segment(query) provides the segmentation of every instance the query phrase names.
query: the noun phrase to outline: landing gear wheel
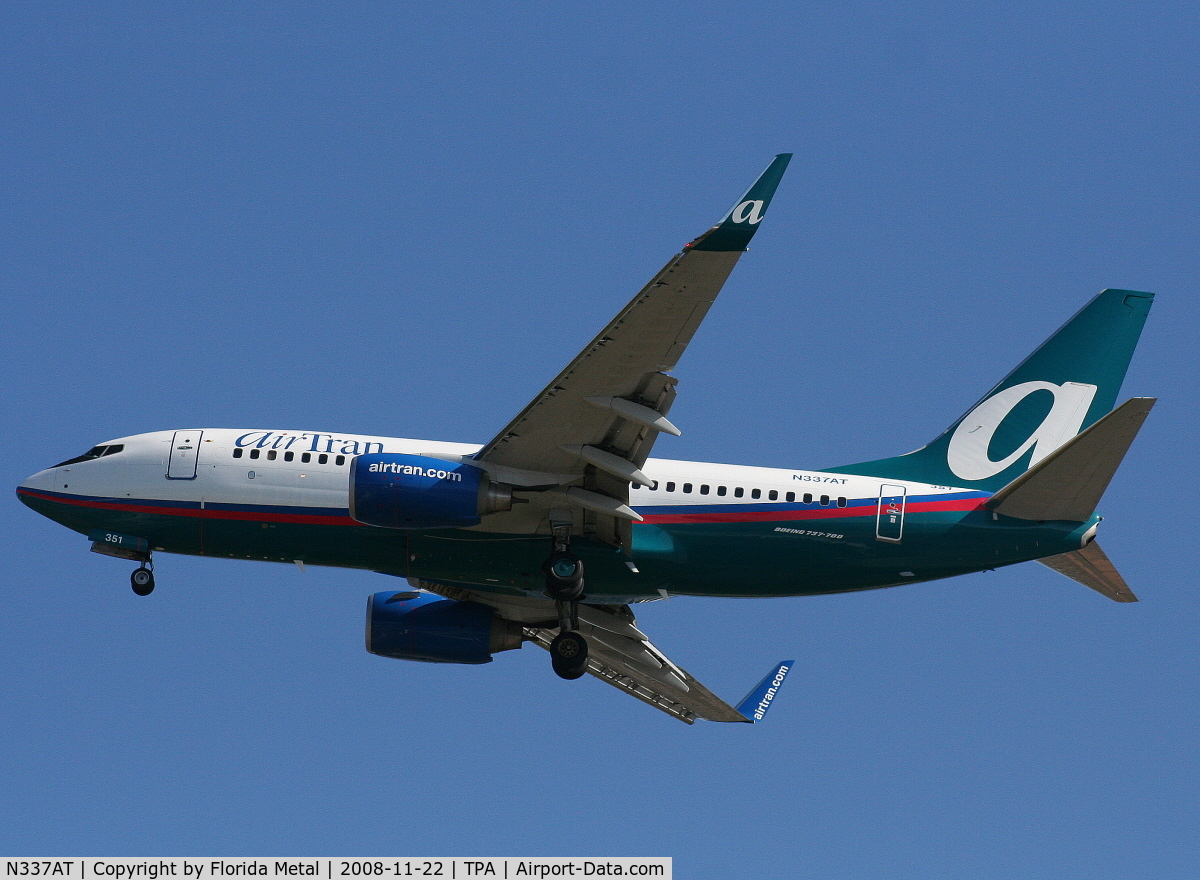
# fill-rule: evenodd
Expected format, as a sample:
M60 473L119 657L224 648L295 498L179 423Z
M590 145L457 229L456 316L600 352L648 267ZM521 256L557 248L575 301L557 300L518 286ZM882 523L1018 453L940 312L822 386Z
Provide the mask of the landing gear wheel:
M581 667L564 667L559 665L557 661L552 661L552 665L555 672L559 677L565 680L575 680L582 677L586 671L586 664Z
M542 566L546 581L546 594L557 601L579 601L583 596L583 563L578 557L566 552L555 552Z
M135 593L140 596L148 596L154 589L154 577L152 571L144 567L140 567L132 573L130 579L132 588Z
M552 659L552 665L556 674L563 679L571 680L579 678L587 671L588 645L586 640L579 632L567 631L559 634L551 643L549 649Z

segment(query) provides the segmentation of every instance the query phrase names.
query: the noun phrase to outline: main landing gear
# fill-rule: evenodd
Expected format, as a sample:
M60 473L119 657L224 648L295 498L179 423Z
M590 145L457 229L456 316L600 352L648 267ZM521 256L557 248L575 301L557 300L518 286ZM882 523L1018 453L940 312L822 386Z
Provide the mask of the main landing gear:
M578 607L584 595L583 562L570 552L570 527L555 527L552 554L542 566L546 581L546 594L555 601L559 622L559 633L549 646L554 672L563 679L572 680L580 677L587 671L588 643L579 631Z
M584 675L587 668L588 646L584 637L577 631L563 631L552 640L549 649L552 660L552 666L556 674L563 679L570 680L578 679Z
M152 568L152 562L148 559L130 575L130 581L133 592L139 596L147 596L154 590L155 584Z

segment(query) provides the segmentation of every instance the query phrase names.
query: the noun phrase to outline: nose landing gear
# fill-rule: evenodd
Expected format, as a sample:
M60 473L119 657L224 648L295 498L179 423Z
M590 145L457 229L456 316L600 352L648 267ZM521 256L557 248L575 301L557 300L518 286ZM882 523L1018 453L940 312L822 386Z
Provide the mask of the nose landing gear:
M131 574L130 579L132 588L134 593L140 596L148 596L154 589L155 584L152 569L148 568L144 564Z
M104 530L98 530L88 534L91 541L91 551L104 555L139 562L139 567L130 576L131 587L138 596L147 596L154 590L154 581L151 543L148 539Z

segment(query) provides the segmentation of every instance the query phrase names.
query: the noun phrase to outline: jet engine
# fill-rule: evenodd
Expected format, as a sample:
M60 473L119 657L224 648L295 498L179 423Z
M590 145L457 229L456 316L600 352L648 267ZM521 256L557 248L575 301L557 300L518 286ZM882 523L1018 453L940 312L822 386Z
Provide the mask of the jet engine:
M480 664L491 662L493 653L522 647L523 637L520 624L500 618L490 607L470 602L457 601L414 591L404 592L383 592L372 595L368 601L366 620L366 648L370 653L391 658L444 663Z
M483 515L512 509L512 487L493 483L483 470L468 464L415 455L392 453L374 453L354 457L351 465L349 505L351 518L363 523L392 529L427 529L463 527L478 524Z

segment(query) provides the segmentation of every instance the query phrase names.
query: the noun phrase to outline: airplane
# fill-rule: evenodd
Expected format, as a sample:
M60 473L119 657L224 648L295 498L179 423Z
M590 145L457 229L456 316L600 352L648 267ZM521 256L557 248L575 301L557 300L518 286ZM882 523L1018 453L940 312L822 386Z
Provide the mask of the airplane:
M1100 498L1154 403L1153 397L1115 402L1154 295L1130 290L1104 290L935 439L919 450L888 458L809 471L649 458L659 434L681 434L668 417L676 392L675 366L764 217L792 154L779 154L721 221L685 246L520 413L483 446L308 430L203 428L158 431L109 440L24 480L16 491L26 506L87 537L97 553L138 562L130 583L139 596L154 590L153 554L170 553L364 569L406 579L408 589L377 592L367 600L366 648L386 658L478 665L529 641L550 652L553 671L566 680L591 675L684 722L761 722L794 662L780 661L738 706L731 706L666 657L639 629L631 606L672 596L771 597L829 594L917 583L1036 560L1120 603L1137 599L1095 540Z

